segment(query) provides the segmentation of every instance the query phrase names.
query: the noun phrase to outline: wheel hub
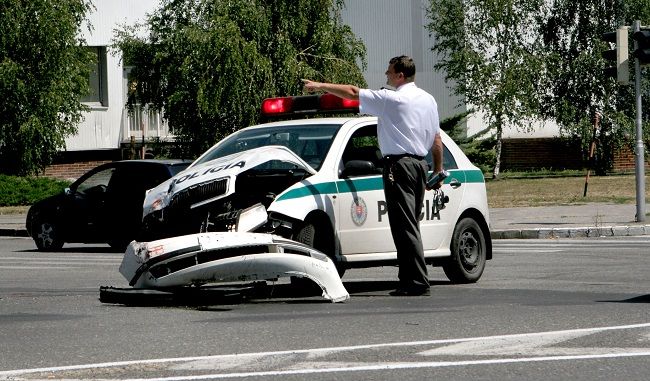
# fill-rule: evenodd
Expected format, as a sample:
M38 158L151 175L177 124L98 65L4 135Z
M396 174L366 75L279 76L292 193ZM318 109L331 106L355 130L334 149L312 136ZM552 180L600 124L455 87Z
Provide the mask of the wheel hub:
M43 246L48 247L48 246L53 245L52 244L54 240L53 233L53 229L52 225L45 223L40 225L40 230L38 234L37 235L38 239L42 242Z
M464 232L461 236L459 246L459 256L462 262L464 268L470 270L477 266L479 258L479 248L478 242L474 235L470 232Z

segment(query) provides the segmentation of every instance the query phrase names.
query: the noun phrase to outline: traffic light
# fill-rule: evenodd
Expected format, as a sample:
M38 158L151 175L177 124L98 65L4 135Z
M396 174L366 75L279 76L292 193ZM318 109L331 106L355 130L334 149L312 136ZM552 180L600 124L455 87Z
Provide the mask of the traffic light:
M650 62L650 30L641 30L634 33L633 37L637 42L635 51L633 52L634 57L638 59L640 65L649 64Z
M602 56L606 61L610 61L615 66L606 67L604 70L605 77L609 77L616 78L619 84L629 84L628 51L628 26L623 26L614 31L603 33L602 40L606 42L615 43L615 48L608 50L602 52ZM648 49L648 53L650 53L650 49ZM647 39L650 43L650 38Z

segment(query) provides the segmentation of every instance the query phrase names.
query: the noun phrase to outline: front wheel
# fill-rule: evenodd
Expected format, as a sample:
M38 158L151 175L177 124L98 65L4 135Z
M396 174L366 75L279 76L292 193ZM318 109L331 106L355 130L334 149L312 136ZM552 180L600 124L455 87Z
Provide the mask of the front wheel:
M33 231L33 238L39 251L56 251L61 249L64 243L60 236L60 231L54 223L46 220L40 220L35 224L35 228Z
M324 232L325 229L319 229L317 225L308 221L300 228L295 236L295 240L322 252L328 256L334 263L337 269L339 276L343 277L346 269L337 262L334 253L334 237Z
M482 230L477 222L471 218L464 218L459 221L454 230L451 243L451 256L443 265L443 270L451 282L456 283L474 283L480 278L484 270L486 262L487 250L485 238Z

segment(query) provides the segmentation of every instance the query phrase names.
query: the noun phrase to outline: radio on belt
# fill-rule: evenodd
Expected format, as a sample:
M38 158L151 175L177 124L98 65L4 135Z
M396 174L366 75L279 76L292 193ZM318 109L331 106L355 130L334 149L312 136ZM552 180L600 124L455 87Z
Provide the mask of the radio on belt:
M442 170L429 178L427 182L427 188L431 188L436 184L443 180L449 176L449 172L445 170Z

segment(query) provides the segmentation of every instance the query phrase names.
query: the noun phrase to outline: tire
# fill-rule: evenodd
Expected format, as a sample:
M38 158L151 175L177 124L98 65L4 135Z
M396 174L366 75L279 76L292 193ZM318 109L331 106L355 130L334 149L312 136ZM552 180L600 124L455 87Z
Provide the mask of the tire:
M59 230L55 224L47 220L40 220L35 224L34 224L32 236L39 251L57 251L61 249L64 243L60 236Z
M295 240L322 252L328 256L334 263L340 277L343 277L346 270L344 267L339 264L334 254L334 237L328 234L322 232L328 230L324 229L318 229L317 225L311 222L305 222L295 235Z
M451 256L442 266L445 273L451 282L460 284L465 283L474 283L478 281L482 274L485 267L487 250L485 238L482 230L477 222L471 218L463 218L457 224L454 230L451 243Z

